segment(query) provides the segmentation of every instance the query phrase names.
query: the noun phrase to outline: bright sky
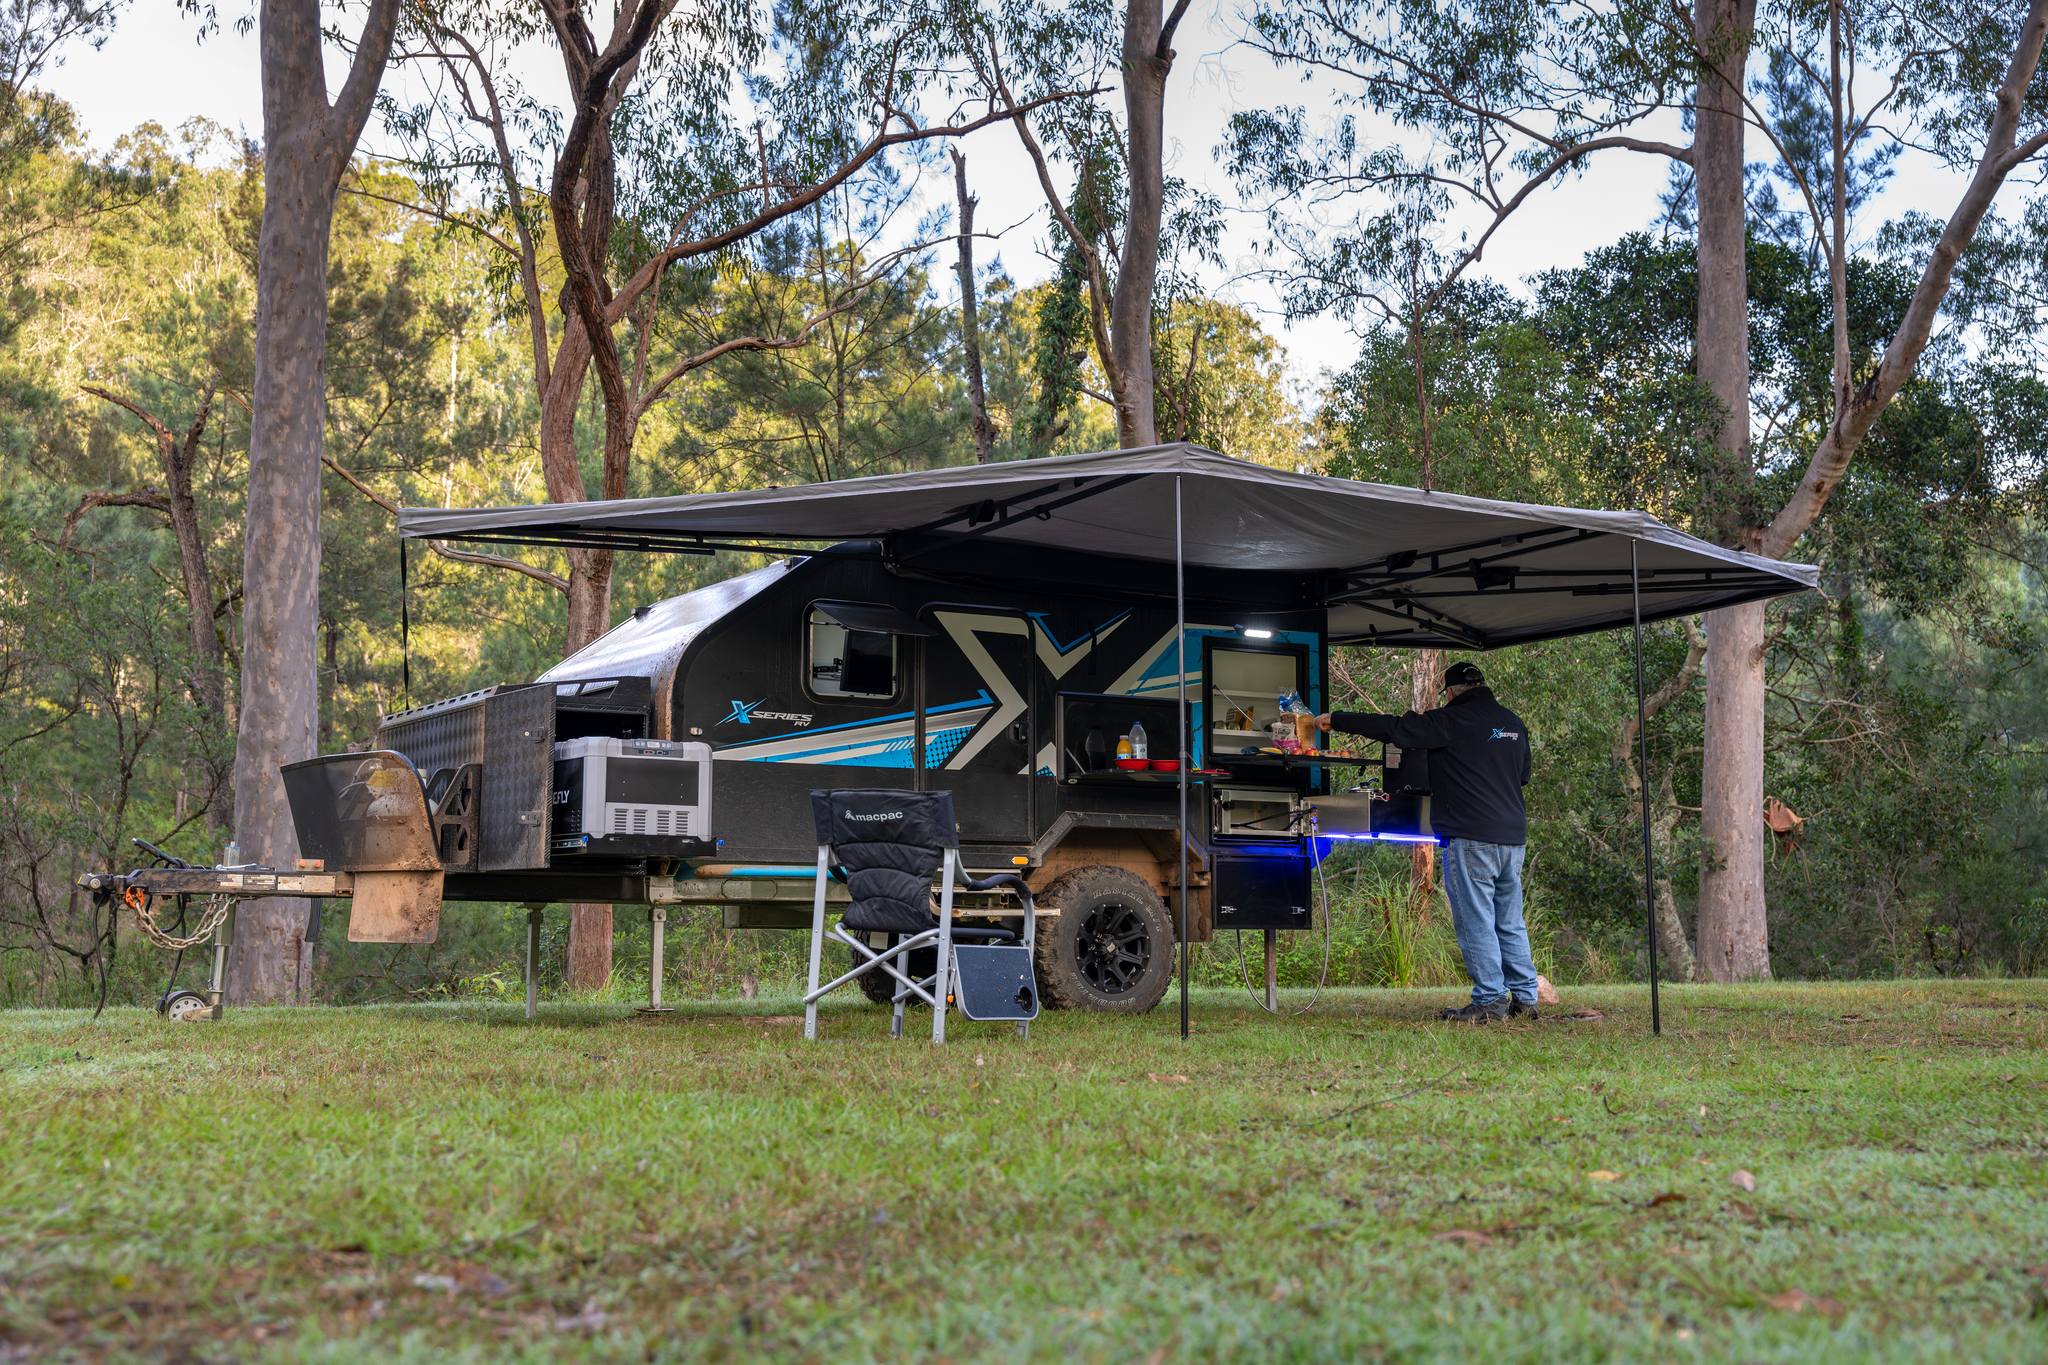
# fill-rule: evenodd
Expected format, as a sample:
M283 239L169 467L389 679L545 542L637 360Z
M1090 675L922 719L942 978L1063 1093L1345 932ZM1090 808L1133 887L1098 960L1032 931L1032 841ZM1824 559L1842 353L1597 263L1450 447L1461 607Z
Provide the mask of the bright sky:
M143 121L172 126L201 115L260 139L261 117L256 36L238 34L230 22L201 44L196 24L168 0L140 0L100 51L75 50L47 84L76 107L95 145L105 146ZM1327 94L1235 44L1232 11L1220 5L1189 14L1181 38L1167 105L1169 171L1233 204L1238 198L1215 153L1233 111L1291 103L1326 108ZM1578 262L1589 251L1651 222L1668 164L1658 157L1612 153L1591 160L1587 171L1559 191L1538 193L1490 246L1477 272L1515 287L1534 272ZM1041 247L1048 241L1048 221L1030 164L1009 129L995 126L966 140L971 186L981 201L976 227L988 232L1024 221L1000 242L977 253L985 263L993 254L1017 279L1030 284L1051 273ZM1232 214L1217 293L1261 312L1286 345L1292 377L1305 388L1352 360L1358 347L1346 323L1330 317L1285 326L1270 288L1232 278L1257 267L1256 244L1265 236L1259 215L1242 211ZM1962 181L1941 168L1910 159L1865 218L1872 226L1913 206L1946 217ZM389 144L373 119L362 149L375 154ZM951 203L951 184L935 177L927 192L932 201ZM536 70L538 90L554 92L560 77ZM330 50L330 87L339 80L339 54Z

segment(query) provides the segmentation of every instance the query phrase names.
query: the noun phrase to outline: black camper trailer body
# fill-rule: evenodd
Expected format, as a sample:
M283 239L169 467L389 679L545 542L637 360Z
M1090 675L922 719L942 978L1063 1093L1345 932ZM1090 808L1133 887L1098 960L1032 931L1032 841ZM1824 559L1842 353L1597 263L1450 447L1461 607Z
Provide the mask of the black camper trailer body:
M1286 692L1321 710L1328 662L1321 611L1236 601L1191 608L1182 650L1172 601L1099 565L1088 575L1037 572L1014 552L977 555L973 574L953 574L935 557L906 563L869 541L786 559L634 612L608 634L526 685L470 694L387 716L374 743L413 762L433 804L468 791L475 832L468 844L443 842L450 898L528 901L665 899L724 905L733 924L796 927L809 903L815 843L807 794L830 786L952 791L968 868L1022 868L1040 890L1067 874L1109 868L1139 878L1163 912L1143 921L1155 933L1175 892L1178 814L1175 734L1182 660L1187 673L1190 756L1212 817L1191 822L1190 937L1207 938L1217 917L1235 927L1305 927L1310 848L1299 812L1329 781L1322 766L1274 756L1269 732ZM595 737L710 750L700 784L713 818L689 834L581 844L562 762L545 781L542 757ZM1141 728L1149 767L1117 766L1119 743ZM1212 916L1208 893L1216 877L1231 893ZM1164 978L1148 981L1143 1006L1155 1003ZM1170 944L1145 943L1163 962Z

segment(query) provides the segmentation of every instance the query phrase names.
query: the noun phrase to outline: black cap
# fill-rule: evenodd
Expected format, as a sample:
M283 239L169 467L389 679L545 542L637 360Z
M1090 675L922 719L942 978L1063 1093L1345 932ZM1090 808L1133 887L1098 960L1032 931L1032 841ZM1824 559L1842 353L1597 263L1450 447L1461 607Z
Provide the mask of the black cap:
M1474 664L1463 660L1450 666L1444 674L1443 687L1482 685L1485 680L1482 671Z

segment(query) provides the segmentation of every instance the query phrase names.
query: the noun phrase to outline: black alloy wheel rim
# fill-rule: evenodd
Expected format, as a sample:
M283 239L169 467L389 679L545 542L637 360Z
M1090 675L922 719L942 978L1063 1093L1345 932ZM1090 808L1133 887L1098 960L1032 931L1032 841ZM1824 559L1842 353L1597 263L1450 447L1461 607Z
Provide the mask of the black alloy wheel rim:
M1091 988L1111 996L1127 994L1135 988L1151 960L1151 937L1138 913L1123 901L1109 900L1094 906L1082 920L1076 940L1078 967Z

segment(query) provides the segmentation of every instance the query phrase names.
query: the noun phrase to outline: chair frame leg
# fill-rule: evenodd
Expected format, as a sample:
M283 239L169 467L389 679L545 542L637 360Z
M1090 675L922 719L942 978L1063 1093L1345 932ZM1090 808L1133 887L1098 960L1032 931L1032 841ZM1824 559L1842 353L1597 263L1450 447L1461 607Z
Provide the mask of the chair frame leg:
M947 849L943 859L939 915L939 938L935 981L933 993L933 1043L938 1046L945 1042L946 1021L952 964L953 895L957 864L957 850Z
M1023 898L1023 909L1022 944L1030 955L1027 960L1035 963L1035 899L1027 894ZM1019 1020L1016 1027L1016 1035L1020 1038L1029 1038L1030 1020Z
M825 924L829 847L822 844L818 847L804 1027L804 1036L808 1041L817 1039L818 992Z
M844 944L852 951L856 965L837 977L807 992L806 1003L825 996L872 970L881 969L898 982L898 994L907 998L913 995L930 1004L932 978L919 982L898 967L898 962L907 962L907 953L937 941L937 929L901 937L897 943L879 953L841 926L835 926L826 937Z

